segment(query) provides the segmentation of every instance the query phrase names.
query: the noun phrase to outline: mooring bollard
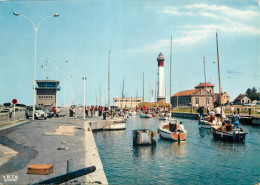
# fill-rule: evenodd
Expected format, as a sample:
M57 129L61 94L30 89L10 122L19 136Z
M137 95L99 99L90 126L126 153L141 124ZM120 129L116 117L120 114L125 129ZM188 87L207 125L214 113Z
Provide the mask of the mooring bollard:
M74 168L73 159L68 159L67 162L67 173L73 172Z

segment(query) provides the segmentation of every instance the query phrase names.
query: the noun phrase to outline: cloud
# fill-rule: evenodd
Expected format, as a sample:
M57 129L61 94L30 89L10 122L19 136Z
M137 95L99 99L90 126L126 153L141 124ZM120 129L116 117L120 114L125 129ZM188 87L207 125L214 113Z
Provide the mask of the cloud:
M243 10L232 8L225 6L218 6L214 4L212 5L207 4L203 3L199 4L195 4L187 5L185 7L186 9L199 10L205 10L217 13L220 15L223 15L223 17L227 17L226 16L235 18L244 19L250 20L254 18L260 17L260 13L256 10L249 9ZM208 15L204 13L204 16L206 16Z
M211 35L213 31L204 29L206 30L201 30L183 31L182 35L184 36L179 36L176 38L173 37L173 42L176 47L176 48L185 46L190 46L198 42L202 41L206 39ZM143 53L143 51L158 52L168 50L170 45L170 39L166 40L160 40L154 43L151 43L140 46L142 47L128 49L127 52L130 52Z
M216 30L226 33L235 33L253 35L258 34L260 33L259 29L253 26L246 25L242 23L236 22L230 22L226 24L219 24L221 25L214 24L196 25L187 25L182 27L182 29L187 30L187 29L193 31L191 30L195 30L197 32L207 32L218 31Z
M180 15L180 13L178 11L175 7L166 7L164 10L160 11L157 12L162 13L176 15Z
M208 17L216 19L220 18L218 16L212 13L204 12L200 13L201 16Z
M166 7L162 10L156 12L158 13L162 13L174 15L179 16L193 16L193 13L190 11L181 11L181 12L175 7Z
M244 73L240 71L232 70L228 70L227 73L228 74L241 75L245 74Z

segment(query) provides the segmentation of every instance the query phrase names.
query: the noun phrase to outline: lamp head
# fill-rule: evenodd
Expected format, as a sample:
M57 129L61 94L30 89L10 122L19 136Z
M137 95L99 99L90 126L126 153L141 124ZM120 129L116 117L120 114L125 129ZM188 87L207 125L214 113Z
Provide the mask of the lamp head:
M19 16L20 15L16 12L13 12L13 15Z

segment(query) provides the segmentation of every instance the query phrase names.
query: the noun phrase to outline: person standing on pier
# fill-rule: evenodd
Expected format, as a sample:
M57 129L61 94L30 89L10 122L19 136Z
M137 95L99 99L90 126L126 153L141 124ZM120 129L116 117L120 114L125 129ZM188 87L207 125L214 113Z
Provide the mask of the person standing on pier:
M55 118L56 118L56 114L57 116L56 111L57 111L55 107L53 107L54 117Z
M234 125L234 134L236 131L237 128L238 130L238 134L240 131L240 125L239 120L240 118L236 111L235 110L233 117L232 116L232 121Z
M98 108L99 114L99 118L102 114L102 107L100 105Z
M85 114L87 118L88 116L88 110L89 112L88 107L89 109L88 105L85 109Z
M93 106L91 106L90 109L91 117L93 117Z
M232 105L230 109L231 110L231 114L234 115L234 107Z
M200 106L202 107L199 107L199 111L198 111L200 115L200 119L203 119L204 115L204 114L203 110L204 112L204 107Z
M207 107L207 115L211 114L210 113L210 109L208 105Z

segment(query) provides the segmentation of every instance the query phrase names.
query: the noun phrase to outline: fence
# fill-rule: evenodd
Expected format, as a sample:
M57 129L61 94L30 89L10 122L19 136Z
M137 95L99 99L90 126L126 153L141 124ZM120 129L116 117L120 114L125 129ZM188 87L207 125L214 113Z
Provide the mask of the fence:
M19 121L24 121L26 118L25 111L21 110L23 111L18 111L14 113L15 112L10 112L0 113L0 126L3 125L10 124L8 123Z

